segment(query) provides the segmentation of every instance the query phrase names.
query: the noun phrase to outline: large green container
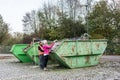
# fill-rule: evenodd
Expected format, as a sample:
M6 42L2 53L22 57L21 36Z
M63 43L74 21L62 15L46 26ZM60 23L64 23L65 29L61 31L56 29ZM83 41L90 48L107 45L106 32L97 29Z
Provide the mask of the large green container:
M33 43L30 47L26 49L25 54L29 56L28 57L36 64L39 64L39 60L38 49L38 45L40 45L36 42L37 43Z
M32 62L32 60L24 53L24 49L29 45L27 44L14 44L11 49L10 52L12 52L16 58L20 60L22 62Z
M64 41L57 47L52 51L51 56L53 59L57 60L60 65L70 68L74 68L83 67L97 65L99 62L99 60L101 56L104 52L107 46L107 40L103 39L97 39L95 40L96 39L92 40L68 40Z
M39 46L38 42L33 43L30 47L26 48L26 49L25 53L29 56L27 57L30 57L33 62L37 65L39 65L40 64L38 50L38 46ZM54 60L53 62L51 58L48 62L48 64L56 64L56 62Z

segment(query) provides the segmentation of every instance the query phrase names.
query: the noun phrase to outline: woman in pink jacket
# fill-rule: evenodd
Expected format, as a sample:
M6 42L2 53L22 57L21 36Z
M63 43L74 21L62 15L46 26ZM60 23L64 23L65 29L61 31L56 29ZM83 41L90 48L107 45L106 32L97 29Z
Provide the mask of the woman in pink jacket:
M43 47L44 51L44 65L43 63L44 70L48 70L47 69L48 58L50 53L50 49L53 47L54 43L53 43L49 45L47 44L47 40L44 40L43 43L44 43Z

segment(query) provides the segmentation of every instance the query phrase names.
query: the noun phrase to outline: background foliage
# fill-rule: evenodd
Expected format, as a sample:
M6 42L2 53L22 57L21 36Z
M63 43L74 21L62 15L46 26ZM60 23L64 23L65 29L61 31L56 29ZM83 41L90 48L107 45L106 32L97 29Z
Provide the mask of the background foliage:
M48 3L44 3L42 9L41 7L38 11L32 10L33 11L26 13L23 17L23 21L22 19L23 25L23 32L25 33L19 33L17 32L11 35L9 32L9 25L3 21L1 14L0 17L0 45L10 45L10 46L16 43L30 43L32 39L33 38L37 38L51 40L57 39L60 40L66 38L72 38L76 37L77 38L81 36L82 34L87 33L91 35L90 39L108 39L108 46L106 52L106 54L120 54L120 0L108 0L110 1L104 0L99 0L98 2L94 0L85 0L87 1L79 0L58 0L57 3L53 4L50 0Z

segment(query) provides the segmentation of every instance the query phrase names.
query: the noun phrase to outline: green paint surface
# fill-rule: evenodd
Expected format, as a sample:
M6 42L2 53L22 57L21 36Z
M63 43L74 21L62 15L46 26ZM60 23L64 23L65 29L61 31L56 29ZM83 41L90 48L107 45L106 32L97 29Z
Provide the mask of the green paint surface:
M53 52L53 54L51 54L60 64L66 67L73 68L84 67L89 66L93 66L98 64L99 62L100 57L101 57L105 50L107 46L107 40L101 39L95 39L93 40L74 40L76 41L71 40L67 40L62 42Z
M99 64L99 60L102 55L104 52L107 46L107 40L105 39L93 39L91 40L66 40L62 41L60 45L55 48L51 53L50 56L52 60L57 61L57 63L58 63L63 66L70 68L77 68L82 67L93 66ZM28 47L26 46L28 45L23 44L19 44L13 45L12 49L11 50L13 53L20 61L25 62L32 62L32 61L36 63L37 64L41 64L39 63L38 52L38 43L34 43L34 44Z
M35 64L39 64L39 60L38 49L39 44L38 43L34 43L33 45L26 49L26 54L30 57L33 62L35 62Z
M11 51L16 58L22 62L32 62L32 60L25 54L23 50L27 47L28 44L14 44L11 49L10 51Z

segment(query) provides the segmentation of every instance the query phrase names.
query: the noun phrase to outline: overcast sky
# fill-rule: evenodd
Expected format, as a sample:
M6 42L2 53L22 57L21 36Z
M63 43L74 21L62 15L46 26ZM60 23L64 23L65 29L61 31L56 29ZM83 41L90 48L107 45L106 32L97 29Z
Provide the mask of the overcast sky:
M23 27L22 23L23 24L21 20L22 20L24 15L26 14L24 13L31 12L33 10L37 10L41 7L44 0L0 0L0 13L2 16L4 21L9 24L10 31L13 32L22 32Z
M50 0L0 0L0 13L2 16L4 21L9 24L10 32L22 32L23 28L22 21L23 17L27 12L31 12L33 10L37 10L42 7L43 3L48 1ZM56 0L53 1L55 2Z

